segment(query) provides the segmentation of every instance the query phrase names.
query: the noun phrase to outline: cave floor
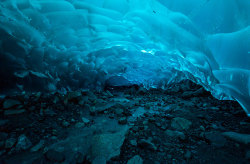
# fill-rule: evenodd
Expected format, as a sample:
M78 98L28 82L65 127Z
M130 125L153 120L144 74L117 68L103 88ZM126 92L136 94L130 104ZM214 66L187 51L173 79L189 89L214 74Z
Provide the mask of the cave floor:
M12 164L31 163L37 164L58 163L91 163L95 164L110 163L146 164L177 163L250 163L250 120L236 101L220 101L214 98L201 87L190 82L181 82L164 91L156 89L146 90L139 86L108 88L102 92L81 91L69 92L64 95L59 93L47 94L36 93L5 97L0 100L0 163Z

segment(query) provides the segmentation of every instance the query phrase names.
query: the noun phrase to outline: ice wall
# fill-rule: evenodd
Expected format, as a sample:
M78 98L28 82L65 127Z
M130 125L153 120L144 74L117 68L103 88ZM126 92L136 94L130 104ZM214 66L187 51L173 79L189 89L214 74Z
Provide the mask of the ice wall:
M246 0L192 0L188 1L182 0L170 1L156 0L33 0L1 0L0 7L0 88L2 93L13 91L49 91L68 90L82 88L101 89L108 81L114 84L142 84L146 87L158 87L165 88L170 83L187 78L201 84L215 96L221 99L236 99L241 103L247 113L250 114L250 73L249 69L250 35L250 1Z

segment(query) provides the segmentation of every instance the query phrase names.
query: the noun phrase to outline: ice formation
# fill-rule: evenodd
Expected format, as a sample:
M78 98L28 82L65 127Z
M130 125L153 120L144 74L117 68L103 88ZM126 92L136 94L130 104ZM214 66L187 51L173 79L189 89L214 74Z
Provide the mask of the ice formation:
M216 97L220 99L235 99L240 103L249 116L250 113L250 0L177 0L173 1L159 0L1 0L0 7L0 88L2 93L9 91L32 91L36 90L45 91L67 90L81 88L90 88L101 89L108 81L116 85L141 84L147 87L165 87L169 84L182 79L190 79L202 85Z

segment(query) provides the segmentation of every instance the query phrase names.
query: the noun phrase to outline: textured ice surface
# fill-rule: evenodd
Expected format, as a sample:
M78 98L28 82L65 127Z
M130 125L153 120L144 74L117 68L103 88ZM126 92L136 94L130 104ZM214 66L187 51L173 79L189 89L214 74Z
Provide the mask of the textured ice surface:
M222 99L234 99L240 102L248 114L250 113L250 18L250 0L177 0L173 1L155 0L21 0L1 0L0 7L0 60L1 92L22 90L29 91L37 90L42 91L70 90L80 88L88 88L101 89L107 81L117 85L142 84L146 87L165 87L170 83L187 78L201 84L216 97Z

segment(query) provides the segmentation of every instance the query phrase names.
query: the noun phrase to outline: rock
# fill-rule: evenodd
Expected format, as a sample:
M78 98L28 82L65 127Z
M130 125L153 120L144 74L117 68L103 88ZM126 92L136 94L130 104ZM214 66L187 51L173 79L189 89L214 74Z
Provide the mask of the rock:
M135 140L130 140L130 144L133 146L137 146L137 141Z
M90 123L90 120L84 117L82 117L82 120L84 124L86 124Z
M206 134L205 132L205 137L210 143L219 148L224 146L225 145L227 141L224 136L220 133L216 132L207 132Z
M35 101L38 101L40 98L42 94L41 92L38 92L34 94L35 99L36 97Z
M145 95L147 93L147 89L143 87L140 87L138 91L138 94L143 95Z
M91 110L91 106L89 104L85 104L84 107L85 110L90 111Z
M86 96L81 96L79 99L79 105L83 105L88 103L89 101L88 97Z
M123 112L123 109L121 108L116 108L113 110L116 115L121 116Z
M40 142L30 149L31 152L35 152L40 150L44 145L45 142L46 141L42 140Z
M192 97L194 97L193 92L189 91L187 91L183 93L182 96L183 99L188 99Z
M0 141L4 141L8 138L8 134L3 132L0 132Z
M44 112L44 114L49 116L52 117L58 115L51 109L45 109Z
M100 100L98 98L96 105L90 108L90 113L93 114L97 113L101 113L115 105L115 103L107 103L106 101Z
M193 97L205 96L209 95L209 92L204 89L205 88L201 88L197 90L193 92L194 91L187 91L183 93L182 98L187 99Z
M62 122L62 126L65 127L69 127L70 125L70 123L65 120Z
M72 92L68 92L67 97L68 100L70 101L74 101L78 99L78 98L82 96L81 92L79 91L74 91Z
M10 121L8 120L0 120L0 127L3 126L4 126Z
M113 98L113 101L121 103L127 103L131 101L126 98L122 97L116 97L118 98Z
M101 156L99 156L95 158L92 162L92 164L106 164L106 161L105 157Z
M92 101L97 99L96 95L91 91L88 91L84 93L85 96L86 94L91 101Z
M221 134L223 135L227 138L234 141L239 143L246 144L246 145L250 143L250 134L242 134L234 132L225 132Z
M5 147L5 142L4 141L0 141L0 150L4 149Z
M78 152L77 154L76 152L75 158L76 164L80 164L84 163L85 159L85 157L82 153Z
M5 145L6 150L7 149L12 148L15 144L17 140L14 138L10 138L6 140Z
M108 89L106 92L108 96L113 97L113 95Z
M190 159L192 156L191 150L190 152L189 150L187 151L186 152L184 156L186 159Z
M118 123L123 125L127 123L127 121L126 117L123 117L119 119L118 122Z
M201 131L205 131L204 125L203 127L201 124L200 129Z
M143 159L138 155L137 155L133 157L129 160L128 160L127 164L143 164Z
M23 113L27 111L24 109L13 109L11 110L5 110L4 113L5 116L14 115L22 114Z
M34 106L32 106L28 108L29 111L33 111L37 108Z
M125 138L125 134L127 133L128 127L125 127L124 129L119 132L113 133L101 134L95 135L92 139L92 144L89 153L90 158L92 161L97 157L104 157L106 161L107 161L112 158L112 157L117 156L120 154L120 149L123 143Z
M63 162L65 159L65 157L63 153L61 152L60 152L53 150L48 150L45 155L48 160L54 162Z
M245 156L247 160L250 160L250 150L249 149L246 153L246 156Z
M75 126L77 128L81 128L85 126L85 123L84 123L78 122L80 123L76 123Z
M16 107L16 106L21 104L22 103L16 100L10 99L6 99L3 104L3 108L6 109L7 109L11 108Z
M171 122L171 126L173 129L180 130L188 130L192 124L189 120L183 118L177 117L175 118L173 118Z
M186 137L184 133L182 132L170 130L166 130L165 132L167 136L168 135L170 137L177 138L178 139L185 140Z
M217 111L221 109L218 107L209 107L209 109Z
M4 150L0 151L0 156L2 156L6 151L7 150Z
M16 149L19 150L25 150L29 149L32 145L31 141L23 134L19 136L18 139L16 146Z
M157 147L151 142L148 140L142 139L138 141L138 146L140 146L142 148L151 150L156 151L157 149Z
M57 96L55 96L53 100L54 105L55 104L59 102L60 100L61 99Z

